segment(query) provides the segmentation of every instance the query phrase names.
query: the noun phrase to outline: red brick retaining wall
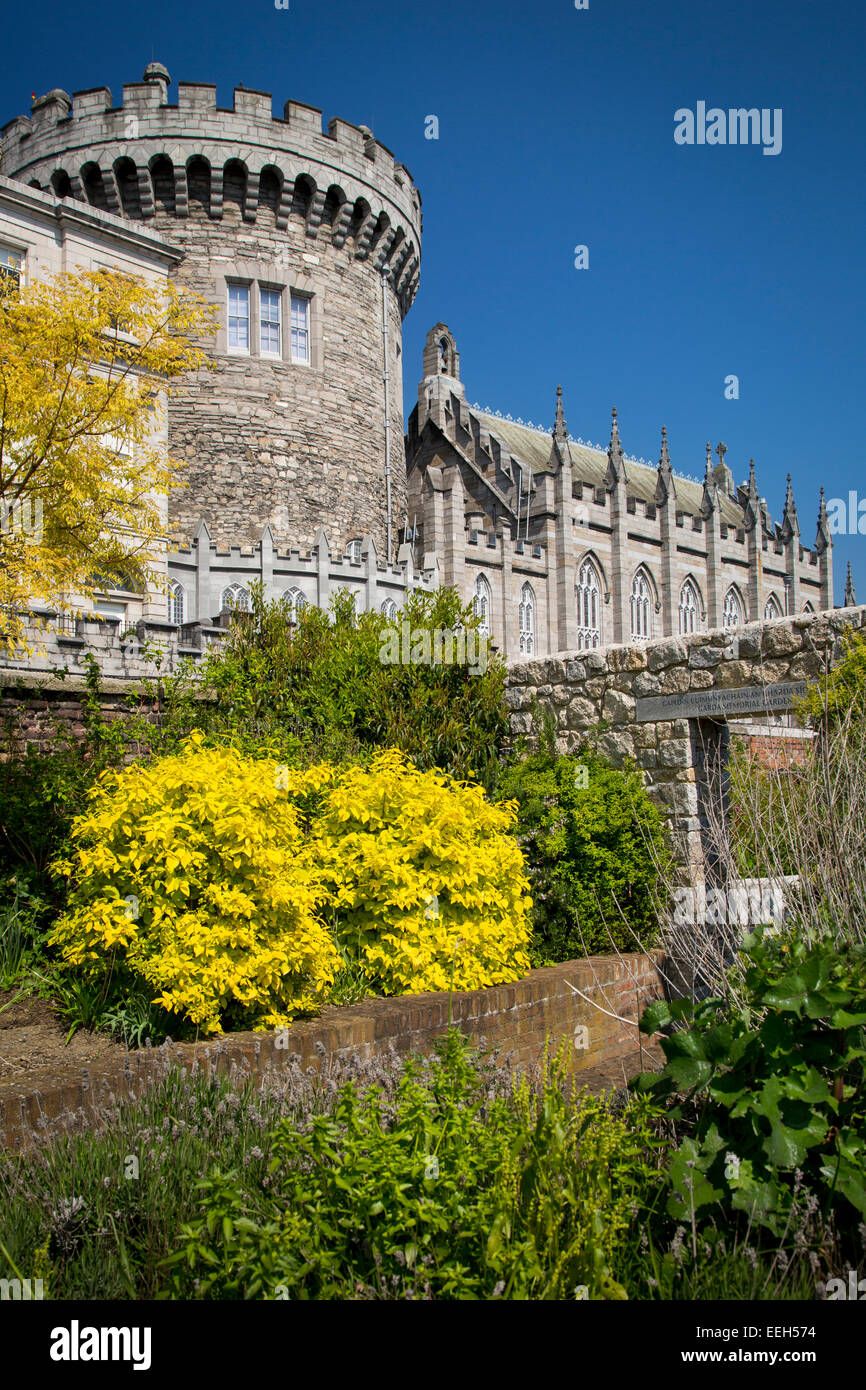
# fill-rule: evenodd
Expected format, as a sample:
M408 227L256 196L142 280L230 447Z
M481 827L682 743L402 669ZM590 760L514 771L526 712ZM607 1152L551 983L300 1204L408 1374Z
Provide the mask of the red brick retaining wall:
M349 1008L326 1008L320 1018L296 1024L280 1033L231 1034L207 1043L166 1044L163 1048L121 1054L90 1072L34 1072L0 1087L0 1144L15 1149L28 1147L62 1128L73 1130L97 1123L111 1096L114 1101L139 1094L162 1075L168 1058L180 1065L228 1072L234 1062L258 1075L286 1065L293 1054L301 1056L301 1066L319 1068L324 1057L360 1054L365 1060L394 1048L398 1053L430 1052L434 1039L448 1030L450 1014L463 1033L513 1056L514 1064L526 1068L541 1059L546 1043L556 1049L564 1040L571 1070L577 1072L600 1068L615 1076L619 1061L634 1060L640 1044L636 1021L649 1000L662 996L662 952L595 957L534 971L516 983L473 992L432 994L368 1000Z

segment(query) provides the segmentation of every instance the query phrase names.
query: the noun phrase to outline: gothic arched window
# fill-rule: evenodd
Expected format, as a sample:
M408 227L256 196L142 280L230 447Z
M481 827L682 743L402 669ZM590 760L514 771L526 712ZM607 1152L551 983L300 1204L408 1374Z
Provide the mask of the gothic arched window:
M479 630L482 635L490 636L491 593L490 586L485 576L479 575L476 580L473 604L475 614L479 620Z
M250 598L249 593L245 587L236 582L223 589L221 600L221 610L232 609L240 611L250 611Z
M519 649L521 653L530 656L534 654L535 606L535 597L531 585L527 582L522 587L519 608Z
M767 600L764 609L764 620L770 620L778 619L783 616L781 605L775 595L771 594Z
M287 619L290 624L297 623L300 611L307 606L307 599L301 590L296 587L292 587L284 592L281 602L286 612Z
M743 607L738 593L734 586L730 586L725 596L723 610L723 628L742 626L744 621Z
M687 579L682 586L679 604L679 634L686 634L696 632L699 623L700 605L696 588L691 580Z
M396 621L397 611L397 606L395 600L391 599L385 599L381 605L381 614L390 622Z
M643 569L639 569L633 579L631 595L631 636L633 641L641 641L648 640L652 635L652 620L651 616L652 600L652 593L650 584L646 573Z
M597 571L591 560L586 559L580 567L576 589L577 611L577 649L595 648L601 646L601 625L600 621L601 603L601 588Z
M180 625L184 622L184 590L181 584L175 580L170 580L168 587L167 599L168 609L168 622Z

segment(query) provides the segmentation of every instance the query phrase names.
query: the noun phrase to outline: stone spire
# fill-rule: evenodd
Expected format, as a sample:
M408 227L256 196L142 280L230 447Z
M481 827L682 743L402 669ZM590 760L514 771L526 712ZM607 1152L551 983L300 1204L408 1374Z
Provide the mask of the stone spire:
M718 488L713 468L711 443L707 442L706 451L705 476L703 486L702 512L706 517L716 509L718 500Z
M750 459L748 481L745 489L746 499L743 507L744 513L744 529L749 532L760 523L762 512L761 501L758 491L756 479L754 459Z
M832 544L829 522L826 506L824 489L821 485L816 541L815 548L819 554L823 554Z
M571 458L568 439L568 431L564 415L562 400L562 388L559 384L556 389L556 402L555 421L552 433L552 442L548 468L555 472L559 470L562 466L571 462Z
M623 452L620 439L616 406L612 410L612 420L610 442L608 448L608 464L606 484L609 490L618 483L626 481L626 476Z
M562 388L559 384L556 389L556 401L555 422L553 432L553 438L561 442L568 440L568 432L564 414L562 399Z
M847 566L847 571L844 595L844 607L850 607L856 606L856 598L851 570L851 564L849 559ZM823 497L823 488L822 490L822 499Z
M675 487L673 479L673 472L668 447L666 426L662 425L662 440L655 497L657 503L661 504L665 502L669 496L675 496Z
M786 494L782 526L782 533L785 540L789 540L794 536L799 536L800 531L790 474L788 472Z

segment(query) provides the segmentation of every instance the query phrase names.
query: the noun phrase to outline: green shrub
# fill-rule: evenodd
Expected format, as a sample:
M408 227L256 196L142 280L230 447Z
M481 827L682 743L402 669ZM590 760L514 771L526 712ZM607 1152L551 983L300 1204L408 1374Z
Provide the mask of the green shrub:
M120 721L105 721L99 704L99 667L92 654L86 654L86 683L81 696L83 735L78 739L63 720L55 720L50 748L19 744L14 719L7 720L0 760L0 856L7 874L0 881L0 910L16 921L30 960L45 958L51 921L65 901L64 886L51 874L50 865L67 846L73 820L86 806L88 795L103 771L123 764L132 732Z
M837 726L854 712L858 715L862 726L862 718L866 705L866 635L848 630L842 636L842 658L835 667L811 683L803 700L799 702L797 713L815 728Z
M617 1117L601 1099L575 1105L556 1067L536 1092L526 1078L509 1094L491 1094L491 1081L458 1032L450 1033L430 1066L411 1057L393 1098L346 1084L327 1114L314 1116L306 1126L285 1119L274 1134L266 1181L259 1172L212 1170L201 1182L202 1216L183 1225L173 1259L173 1296L227 1299L356 1299L361 1298L524 1299L624 1298L615 1270L633 1223L634 1203L653 1171L646 1113L639 1105Z
M289 626L282 603L264 600L261 584L251 586L251 612L237 615L225 645L212 653L205 668L203 690L214 703L209 713L199 710L196 722L216 733L269 741L297 763L313 757L337 761L364 756L371 748L396 747L407 753L420 768L438 767L458 777L488 778L508 728L504 705L504 665L493 659L475 675L466 664L390 664L381 660L384 638L393 625L378 612L355 613L353 596L337 592L327 613L310 605L300 611L296 627ZM441 589L432 594L415 591L397 614L397 628L406 620L412 630L477 629L478 620L453 589ZM191 716L190 703L178 698L172 709L181 727Z
M675 1022L682 1025L661 1041L667 1064L659 1074L644 1074L633 1083L637 1090L663 1105L683 1136L669 1169L668 1215L689 1222L711 1216L744 1219L777 1235L789 1227L795 1208L812 1193L825 1218L835 1217L841 1230L850 1230L866 1213L866 946L822 940L807 946L793 933L768 937L760 930L746 938L743 948L745 971L737 1003L712 997L694 1005L687 1001L653 1003L642 1016L641 1031L650 1034Z
M653 943L657 935L659 897L668 866L667 840L661 816L645 791L639 774L631 765L617 770L591 750L558 757L547 749L518 759L502 771L497 794L518 804L518 836L527 861L534 904L534 938L530 953L536 965L619 949L628 951Z

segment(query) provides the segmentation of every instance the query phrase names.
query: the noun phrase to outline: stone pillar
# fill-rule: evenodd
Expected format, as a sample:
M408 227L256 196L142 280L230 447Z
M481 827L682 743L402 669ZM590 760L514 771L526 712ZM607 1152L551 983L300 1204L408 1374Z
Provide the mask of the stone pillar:
M379 604L378 587L378 564L375 543L372 537L368 535L364 538L361 549L361 554L366 566L365 605L366 611L378 611Z
M211 595L210 554L211 544L210 535L206 522L202 520L197 533L195 549L196 553L195 599L196 607L195 618L199 621L209 622L213 615L212 610L216 604Z
M268 600L275 596L273 589L273 567L274 551L273 538L270 526L266 525L262 533L260 547L261 578L263 586L264 598Z
M317 568L317 606L323 610L328 610L330 597L330 583L329 570L330 554L329 545L325 531L320 527L316 536Z

